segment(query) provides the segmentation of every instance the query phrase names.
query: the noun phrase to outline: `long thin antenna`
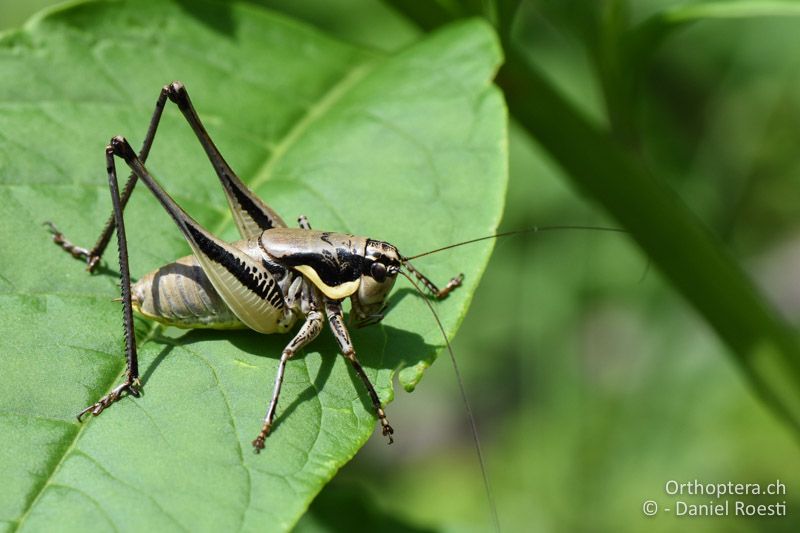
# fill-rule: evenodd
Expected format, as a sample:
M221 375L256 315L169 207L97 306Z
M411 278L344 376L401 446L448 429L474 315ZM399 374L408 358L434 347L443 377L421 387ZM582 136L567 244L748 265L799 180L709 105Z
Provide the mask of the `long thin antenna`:
M460 392L468 417L480 466L483 482L491 512L493 524L495 529L498 533L501 531L498 513L489 482L488 474L481 446L476 423L470 406L461 375L453 350L445 332L444 328L439 318L427 296L410 276L402 270L399 271L415 288L431 311L435 319L436 323L442 334L452 363L457 380Z
M426 252L403 258L406 260L410 260L429 255L464 245L486 240L520 234L558 230L577 230L606 231L622 233L628 233L628 231L620 228L593 226L571 225L554 225L552 226L536 226L520 230L508 231L469 240L453 244Z

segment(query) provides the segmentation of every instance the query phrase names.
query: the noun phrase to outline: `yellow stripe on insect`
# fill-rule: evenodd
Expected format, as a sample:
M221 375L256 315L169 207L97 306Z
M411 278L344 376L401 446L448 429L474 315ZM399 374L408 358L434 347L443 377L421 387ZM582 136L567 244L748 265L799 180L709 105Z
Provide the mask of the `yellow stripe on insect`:
M336 300L342 299L351 296L358 288L360 284L360 278L353 281L345 282L335 287L329 286L322 281L314 269L306 264L293 267L300 272L318 288L329 298Z

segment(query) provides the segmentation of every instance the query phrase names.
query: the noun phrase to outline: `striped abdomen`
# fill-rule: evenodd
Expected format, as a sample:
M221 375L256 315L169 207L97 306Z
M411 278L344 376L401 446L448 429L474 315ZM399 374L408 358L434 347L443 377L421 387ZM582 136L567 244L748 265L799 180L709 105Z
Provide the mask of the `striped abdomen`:
M132 302L134 310L144 316L167 325L186 328L242 329L246 327L225 303L203 271L194 255L189 255L147 274L132 286Z

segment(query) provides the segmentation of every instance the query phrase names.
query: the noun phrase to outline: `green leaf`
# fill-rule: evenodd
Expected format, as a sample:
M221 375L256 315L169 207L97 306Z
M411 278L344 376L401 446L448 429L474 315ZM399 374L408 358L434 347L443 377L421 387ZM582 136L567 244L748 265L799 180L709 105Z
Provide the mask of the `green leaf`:
M0 305L4 311L0 329L0 465L6 485L0 496L0 530L285 530L294 524L321 488L372 434L376 423L366 394L327 333L288 365L275 428L260 456L250 452L271 392L279 354L290 337L240 332L159 330L139 319L144 397L123 399L97 418L80 425L73 416L119 383L125 364L114 250L107 253L107 270L90 277L79 263L51 244L41 222L52 219L75 242L90 246L110 212L102 149L113 134L125 134L134 146L141 142L160 87L175 78L184 81L213 139L236 171L289 222L304 213L315 228L352 232L390 241L408 255L494 231L501 215L506 184L506 113L501 95L490 82L502 58L494 34L487 24L474 20L447 27L394 56L385 57L332 40L313 29L253 6L148 1L77 4L51 13L0 39L0 228ZM404 282L399 282L383 325L352 332L360 358L384 403L392 398L392 377L399 369L401 384L412 389L444 343L426 307ZM213 171L180 113L169 104L148 163L168 191L202 224L227 240L238 238ZM190 251L169 217L140 185L126 210L132 271L137 277ZM439 283L460 271L466 274L465 287L437 306L448 335L454 335L493 247L490 241L423 259L416 265ZM395 427L399 440L414 427Z
M652 55L662 42L676 31L692 23L709 20L719 20L764 17L793 17L800 16L800 3L793 1L769 0L743 0L739 1L698 2L673 6L656 13L629 30L621 41L619 53L624 55L626 74L637 79L642 76Z
M794 1L751 0L737 1L702 2L674 6L654 16L654 18L662 19L665 23L677 24L706 19L715 19L746 18L770 16L793 16L800 15L800 5Z

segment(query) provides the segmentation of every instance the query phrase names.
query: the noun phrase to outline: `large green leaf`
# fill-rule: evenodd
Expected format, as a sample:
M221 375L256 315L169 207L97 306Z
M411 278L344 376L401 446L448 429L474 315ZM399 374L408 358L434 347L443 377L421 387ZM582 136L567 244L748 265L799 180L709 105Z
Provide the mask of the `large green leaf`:
M125 134L133 144L140 143L160 87L175 78L184 81L220 150L254 190L288 220L305 213L315 228L347 231L392 241L407 255L494 230L501 214L506 180L506 116L503 100L490 81L500 62L500 51L490 26L476 20L454 25L389 58L335 41L310 28L254 7L148 1L81 4L55 11L0 39L0 297L3 314L0 330L0 461L5 486L0 494L0 530L174 530L282 530L296 522L316 493L372 434L376 423L366 394L327 333L288 366L276 427L262 455L251 454L250 442L258 431L286 336L154 329L142 320L137 322L145 394L141 399L125 398L96 419L78 424L73 415L119 382L124 366L120 309L113 249L104 274L87 276L80 264L51 244L41 222L53 219L73 240L90 245L110 211L102 149L112 134ZM424 304L400 281L383 325L354 332L354 343L383 401L392 399L392 377L399 368L401 383L410 390L444 343ZM176 109L168 108L149 161L152 169L178 201L203 224L228 240L237 237L220 190L202 151ZM135 277L189 252L173 222L143 188L134 194L126 214ZM449 336L455 333L491 251L489 242L420 260L418 265L436 281L464 271L467 285L437 307ZM397 439L415 428L397 426Z
M695 23L705 21L768 17L800 17L800 3L789 0L725 0L708 2L693 2L671 6L656 13L634 26L619 34L617 48L607 52L618 55L620 71L613 73L622 79L612 81L623 93L620 98L625 99L638 98L638 85L650 64L652 56L661 44L678 30Z

